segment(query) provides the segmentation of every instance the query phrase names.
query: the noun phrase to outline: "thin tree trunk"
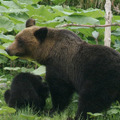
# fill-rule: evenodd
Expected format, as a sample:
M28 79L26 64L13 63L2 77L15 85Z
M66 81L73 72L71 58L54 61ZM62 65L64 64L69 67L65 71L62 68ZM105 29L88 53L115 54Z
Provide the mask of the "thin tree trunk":
M111 1L110 0L106 0L105 9L106 14L105 19L106 20L105 25L111 24L112 22L112 16L111 5ZM105 27L105 32L104 45L110 47L111 45L111 27Z

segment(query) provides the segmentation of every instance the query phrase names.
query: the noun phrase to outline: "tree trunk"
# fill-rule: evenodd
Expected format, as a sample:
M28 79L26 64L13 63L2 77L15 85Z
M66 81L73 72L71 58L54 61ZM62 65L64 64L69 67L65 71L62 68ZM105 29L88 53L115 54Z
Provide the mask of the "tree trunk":
M112 22L112 16L111 5L111 1L110 0L106 0L105 9L106 14L105 19L106 20L105 25L111 24ZM110 47L111 45L111 27L105 27L105 32L104 45Z

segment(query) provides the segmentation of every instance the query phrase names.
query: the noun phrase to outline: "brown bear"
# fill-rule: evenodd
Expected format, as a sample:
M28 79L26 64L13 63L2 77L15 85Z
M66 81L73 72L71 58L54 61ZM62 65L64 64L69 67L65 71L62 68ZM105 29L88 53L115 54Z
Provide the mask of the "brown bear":
M44 107L46 102L46 98L48 97L48 87L46 83L44 82L42 82L42 78L40 76L31 74L29 73L21 73L14 77L14 78L11 85L11 88L5 91L4 96L5 100L8 105L8 106L18 109L26 107L28 105L33 108L34 111L37 112L41 110L43 110Z
M99 112L107 108L116 100L120 100L120 54L113 49L105 46L97 45L91 45L87 43L80 39L77 35L72 32L68 30L62 29L54 29L45 27L41 27L35 26L34 20L30 19L26 22L26 28L22 31L17 34L14 41L6 50L9 55L14 55L22 57L28 57L33 59L37 61L37 62L46 66L46 80L49 86L52 99L53 107L51 111L55 111L56 109L63 110L68 104L72 95L76 91L79 95L78 111L75 118L76 120L80 117L81 113L84 118L88 117L87 116L87 112Z

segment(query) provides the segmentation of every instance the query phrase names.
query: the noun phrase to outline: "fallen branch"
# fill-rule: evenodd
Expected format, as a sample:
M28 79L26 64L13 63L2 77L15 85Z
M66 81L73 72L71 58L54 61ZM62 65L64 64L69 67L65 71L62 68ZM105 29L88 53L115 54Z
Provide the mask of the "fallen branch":
M88 27L92 28L97 27L105 27L116 26L120 26L120 24L114 23L116 24L103 25L85 25L75 24L71 23L73 24L66 24L58 26L56 27L66 27L71 26L84 27Z

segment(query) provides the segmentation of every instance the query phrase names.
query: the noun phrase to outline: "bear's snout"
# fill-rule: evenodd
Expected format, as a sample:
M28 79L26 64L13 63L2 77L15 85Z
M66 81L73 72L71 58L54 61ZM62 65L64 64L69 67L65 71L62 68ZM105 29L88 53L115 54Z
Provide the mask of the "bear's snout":
M5 48L5 50L10 56L10 52L8 48L9 47Z
M15 54L12 54L11 50L8 46L6 49L5 47L5 51L6 51L8 55L13 56Z
M16 42L13 42L11 45L6 48L5 47L5 51L6 51L8 55L13 56L21 52L21 49L18 47Z
M12 56L16 54L14 54L12 53L10 48L8 47L4 49L6 50L4 51L6 51L8 55Z

